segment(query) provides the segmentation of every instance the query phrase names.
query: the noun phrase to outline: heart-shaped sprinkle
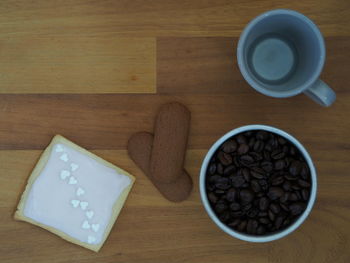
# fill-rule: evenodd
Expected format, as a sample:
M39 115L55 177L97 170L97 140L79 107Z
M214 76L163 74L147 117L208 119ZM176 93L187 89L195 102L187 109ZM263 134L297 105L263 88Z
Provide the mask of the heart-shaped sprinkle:
M63 153L60 157L61 160L65 162L67 162L69 159L67 153Z
M94 216L94 212L90 210L91 211L88 211L84 214L90 219Z
M86 210L86 209L88 206L88 202L82 201L84 202L80 202L80 206L82 210Z
M62 170L60 174L61 179L64 180L68 177L70 176L70 172L66 170Z
M76 195L79 196L83 195L85 192L82 188L79 187L76 192Z
M74 208L77 208L79 205L80 201L78 200L71 200L71 203Z
M88 243L91 244L95 243L96 242L96 238L92 236L88 236Z
M64 147L60 144L58 144L55 148L55 152L63 152L64 151Z
M72 172L76 171L79 167L79 165L74 163L72 163L70 164L71 170Z
M69 179L69 182L68 183L72 185L75 184L77 184L77 179L76 181L75 177L71 176Z
M82 225L82 228L85 229L90 229L90 225L88 221L86 220L85 220Z
M98 231L100 227L100 225L98 224L92 224L91 227L94 232L98 232Z

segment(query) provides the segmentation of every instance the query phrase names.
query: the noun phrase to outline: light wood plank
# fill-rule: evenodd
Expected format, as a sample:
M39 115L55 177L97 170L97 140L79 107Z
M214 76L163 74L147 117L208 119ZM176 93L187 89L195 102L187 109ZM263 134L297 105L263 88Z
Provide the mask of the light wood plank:
M324 159L318 163L319 179L318 200L312 213L305 223L294 233L279 241L263 244L252 244L232 238L222 232L210 221L201 204L198 191L198 176L200 164L205 154L205 150L192 150L187 153L186 168L194 180L194 191L188 200L178 205L164 200L147 179L128 157L125 150L99 150L93 152L127 170L136 176L137 180L115 226L100 253L97 254L69 243L46 231L27 223L14 221L12 215L29 174L42 151L20 150L18 151L0 151L0 191L2 195L0 203L0 235L2 239L0 250L0 262L25 262L28 258L37 263L50 261L56 263L70 262L73 257L76 263L97 262L230 262L234 261L253 262L322 262L330 258L335 262L347 262L349 258L348 249L350 244L348 223L350 219L348 203L350 196L348 189L350 179L347 175L347 164L343 161L336 162Z
M16 34L8 36L0 36L1 47L0 52L0 93L131 93L152 93L156 92L155 81L155 38L149 38L126 37L99 35L78 36L57 35L53 36L34 34L20 36Z

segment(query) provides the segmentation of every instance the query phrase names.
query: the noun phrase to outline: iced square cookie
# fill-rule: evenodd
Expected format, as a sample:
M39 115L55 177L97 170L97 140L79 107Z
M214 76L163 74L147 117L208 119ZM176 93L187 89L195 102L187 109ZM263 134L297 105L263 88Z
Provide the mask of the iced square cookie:
M102 159L66 139L61 136L57 135L43 153L31 174L15 213L15 219L26 221L58 235L62 238L79 245L97 252L102 246L108 236L134 182L134 177L125 171Z

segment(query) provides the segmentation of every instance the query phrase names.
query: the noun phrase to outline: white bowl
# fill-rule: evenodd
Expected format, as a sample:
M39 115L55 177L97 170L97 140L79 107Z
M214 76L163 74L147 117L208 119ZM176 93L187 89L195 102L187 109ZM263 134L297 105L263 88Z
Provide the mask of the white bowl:
M247 126L242 126L227 133L214 143L207 153L201 166L199 182L201 199L204 206L209 216L219 228L228 234L239 239L251 242L267 242L279 239L291 233L301 225L310 213L314 204L316 199L317 183L316 169L315 168L312 160L309 154L299 141L289 134L279 129L270 126L260 125L249 125ZM228 139L238 134L250 130L265 130L279 135L285 138L294 144L300 151L303 155L309 167L311 178L311 191L307 207L300 217L287 228L275 233L263 235L265 236L250 235L239 232L232 229L220 221L211 207L206 194L206 174L208 165L213 155L222 144Z

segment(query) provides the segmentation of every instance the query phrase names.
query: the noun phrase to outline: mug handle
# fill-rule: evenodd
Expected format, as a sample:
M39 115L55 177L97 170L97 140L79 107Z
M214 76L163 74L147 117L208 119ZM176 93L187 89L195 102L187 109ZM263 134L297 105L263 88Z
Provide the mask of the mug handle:
M327 107L331 105L335 100L336 99L336 95L334 91L324 82L322 80L318 79L311 87L304 91L305 94L317 103L323 106Z

